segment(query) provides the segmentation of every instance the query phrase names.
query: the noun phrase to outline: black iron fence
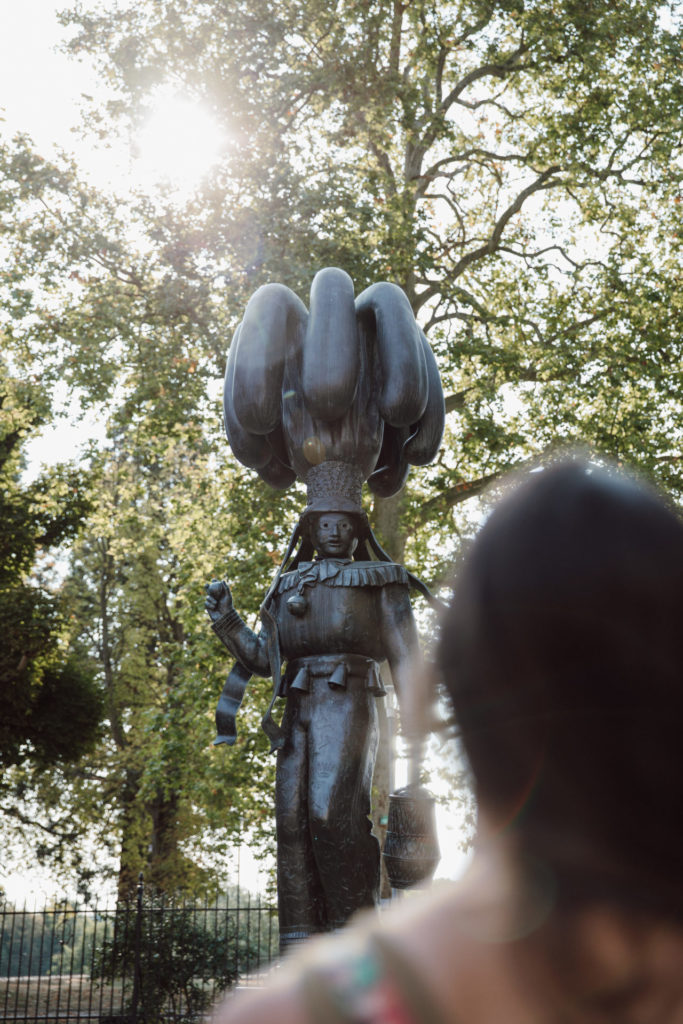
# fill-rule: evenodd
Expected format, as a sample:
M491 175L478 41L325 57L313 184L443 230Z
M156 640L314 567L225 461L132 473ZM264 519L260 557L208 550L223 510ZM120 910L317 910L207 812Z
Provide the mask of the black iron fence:
M140 884L136 899L111 908L97 907L83 908L67 902L33 910L0 902L0 1020L25 1024L58 1024L90 1020L108 1024L160 1024L201 1020L209 1007L238 981L250 985L276 956L278 947L276 907L236 887L210 904L180 902L145 894Z

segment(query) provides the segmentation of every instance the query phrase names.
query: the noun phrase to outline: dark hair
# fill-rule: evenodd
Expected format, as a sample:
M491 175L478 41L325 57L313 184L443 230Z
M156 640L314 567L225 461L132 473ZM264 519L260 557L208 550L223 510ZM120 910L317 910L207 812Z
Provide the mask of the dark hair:
M479 802L500 825L508 828L522 850L551 866L566 899L613 899L683 916L683 522L652 489L615 470L572 459L527 476L498 504L477 537L457 579L454 597L442 629L438 657L473 773Z

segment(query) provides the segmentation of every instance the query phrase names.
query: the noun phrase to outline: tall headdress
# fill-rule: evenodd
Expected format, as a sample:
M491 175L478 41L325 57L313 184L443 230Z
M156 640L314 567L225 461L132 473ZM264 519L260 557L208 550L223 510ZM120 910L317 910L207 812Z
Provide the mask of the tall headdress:
M437 365L426 337L417 324L407 297L398 286L385 282L371 285L355 300L352 279L341 269L327 268L316 274L311 289L309 311L292 290L280 284L263 285L251 298L231 344L225 377L224 408L226 435L236 458L275 488L287 488L298 478L307 484L308 500L306 511L361 511L360 496L364 480L376 495L388 498L404 485L410 465L426 465L435 457L444 429L444 401Z

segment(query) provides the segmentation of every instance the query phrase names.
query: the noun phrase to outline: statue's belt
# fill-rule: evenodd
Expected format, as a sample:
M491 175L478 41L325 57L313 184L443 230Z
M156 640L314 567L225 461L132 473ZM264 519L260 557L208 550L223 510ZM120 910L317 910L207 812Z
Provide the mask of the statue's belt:
M331 689L346 690L353 681L361 682L362 688L377 696L386 696L386 691L381 681L378 663L374 660L357 654L337 654L308 656L290 660L280 682L278 696L285 697L292 691L309 692L312 678L325 678Z

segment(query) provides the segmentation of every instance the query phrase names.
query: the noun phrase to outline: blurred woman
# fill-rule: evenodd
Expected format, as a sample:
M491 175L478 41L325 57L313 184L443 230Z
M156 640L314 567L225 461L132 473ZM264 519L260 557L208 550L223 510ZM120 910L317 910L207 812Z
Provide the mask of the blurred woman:
M236 999L217 1014L227 1024L244 1024L276 1018L280 1024L338 1021L371 1024L537 1024L683 1022L683 524L666 502L646 486L612 470L573 459L515 481L482 528L457 578L453 601L442 625L438 659L473 775L480 812L474 864L463 882L443 885L337 937L313 945L283 970L274 988L253 998Z

